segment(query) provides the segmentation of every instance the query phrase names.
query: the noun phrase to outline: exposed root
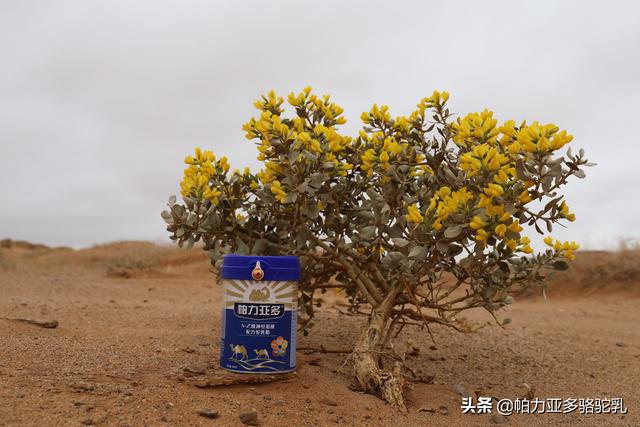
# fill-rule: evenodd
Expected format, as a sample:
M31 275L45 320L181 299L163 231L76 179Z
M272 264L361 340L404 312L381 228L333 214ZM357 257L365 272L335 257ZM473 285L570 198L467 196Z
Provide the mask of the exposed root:
M393 370L385 370L380 367L377 356L379 348L383 341L384 333L392 305L395 301L396 293L392 292L385 299L373 312L367 325L360 337L353 353L355 378L359 387L363 391L379 396L387 402L401 411L406 412L406 406L404 401L403 392L405 382L402 372L402 361L394 362Z

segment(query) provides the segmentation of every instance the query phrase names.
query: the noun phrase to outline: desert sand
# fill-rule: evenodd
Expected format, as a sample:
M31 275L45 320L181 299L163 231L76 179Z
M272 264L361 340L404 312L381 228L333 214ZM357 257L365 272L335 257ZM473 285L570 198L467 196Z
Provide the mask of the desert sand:
M406 362L416 372L407 392L409 411L403 415L373 396L351 390L351 373L346 353L318 353L309 349L349 350L364 319L349 314L340 297L327 292L311 335L299 339L297 373L272 382L234 384L238 377L218 370L219 328L221 290L202 250L187 251L140 242L117 243L81 250L47 247L5 241L0 250L0 385L0 425L160 425L242 425L238 415L255 409L261 426L343 425L348 426L451 426L486 425L506 421L506 425L640 425L640 256L634 252L622 254L582 253L571 270L558 276L548 289L546 302L538 293L517 298L506 314L513 322L504 329L496 325L485 311L469 312L465 318L482 329L473 334L462 334L434 325L433 342L426 330L408 327L395 346L410 349ZM504 420L485 414L462 414L460 392L499 398L622 398L629 413L593 415L567 414L514 415ZM59 322L55 329L9 319L18 318ZM205 409L219 412L215 420L198 414Z

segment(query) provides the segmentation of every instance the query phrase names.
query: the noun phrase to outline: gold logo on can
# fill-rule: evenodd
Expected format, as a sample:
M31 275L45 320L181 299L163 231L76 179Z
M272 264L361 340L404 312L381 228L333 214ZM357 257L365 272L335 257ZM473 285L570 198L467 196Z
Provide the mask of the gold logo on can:
M251 274L254 280L262 280L264 276L264 272L261 267L260 261L259 260L253 270Z

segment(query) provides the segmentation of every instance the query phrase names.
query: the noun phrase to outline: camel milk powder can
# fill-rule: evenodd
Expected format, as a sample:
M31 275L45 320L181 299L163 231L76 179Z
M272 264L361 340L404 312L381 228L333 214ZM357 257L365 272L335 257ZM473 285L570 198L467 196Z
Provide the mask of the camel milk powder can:
M300 278L300 264L297 256L261 256L227 255L223 259L221 274L223 289L223 297L220 362L221 367L230 371L242 373L280 373L295 371L297 312L297 285Z

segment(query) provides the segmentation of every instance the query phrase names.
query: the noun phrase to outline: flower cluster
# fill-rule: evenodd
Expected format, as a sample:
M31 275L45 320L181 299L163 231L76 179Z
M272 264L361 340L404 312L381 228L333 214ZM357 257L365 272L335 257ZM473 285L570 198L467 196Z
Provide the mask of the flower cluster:
M544 240L545 244L551 247L554 252L557 256L561 256L566 258L570 260L574 260L575 256L573 252L579 249L579 245L573 241L568 241L562 242L559 240L554 240L552 236L547 236Z
M452 192L450 188L446 186L439 189L431 199L427 212L435 211L435 219L433 223L433 228L439 231L442 227L442 223L452 214L460 209L464 209L474 197L472 193L465 187Z
M353 139L342 135L338 132L336 126L346 123L342 107L330 101L329 95L319 97L311 93L311 88L307 87L299 94L292 93L287 97L288 103L296 110L296 116L290 119L283 117L283 107L284 99L275 95L272 91L254 104L260 111L259 118L251 118L243 127L247 138L258 140L258 160L265 162L266 168L256 174L264 185L284 178L280 173L283 166L291 167L299 171L307 170L315 165L321 165L340 176L346 176L355 166L344 157ZM284 195L278 198L284 200Z
M274 194L276 198L280 203L284 203L287 197L287 196L284 190L282 189L281 184L278 180L273 180L271 183L270 191Z
M183 179L180 185L181 189L181 194L186 197L191 197L197 200L204 198L214 205L218 204L221 192L215 185L211 187L211 182L220 176L226 174L229 170L229 166L227 158L223 157L217 160L215 155L209 150L203 152L200 148L196 148L193 156L188 156L183 160L188 166L184 171Z

